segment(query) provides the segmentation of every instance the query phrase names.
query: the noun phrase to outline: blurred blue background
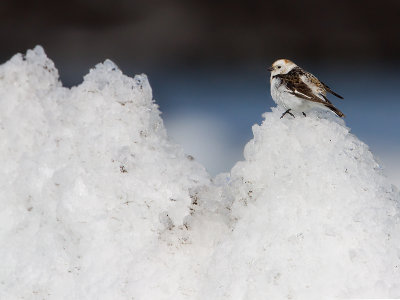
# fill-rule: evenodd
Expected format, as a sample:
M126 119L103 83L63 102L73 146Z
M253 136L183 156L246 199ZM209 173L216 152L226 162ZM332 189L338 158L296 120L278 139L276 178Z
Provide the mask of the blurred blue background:
M123 72L131 76L138 73L146 73L150 80L155 100L159 104L170 137L184 146L185 151L204 164L211 174L228 171L242 156L243 146L252 138L251 125L262 122L261 114L274 105L270 95L267 67L278 58L288 58L320 78L346 99L342 100L331 97L334 104L346 114L346 123L355 135L368 144L392 181L400 187L400 128L398 87L400 83L400 27L397 20L400 15L400 2L395 0L371 1L222 1L182 1L178 0L156 1L101 0L39 1L0 1L0 37L2 41L0 57L2 63L18 52L24 52L38 44L42 45L59 70L64 86L78 85L90 67L108 58L117 63Z
M275 105L270 95L268 74L264 68L250 67L225 70L223 69L207 68L193 72L186 71L157 74L152 80L155 98L160 105L166 125L171 136L184 146L185 150L199 159L213 174L229 170L236 161L243 158L242 153L244 145L252 138L251 126L262 121L261 114ZM368 144L378 160L386 170L386 174L390 176L393 182L400 183L400 119L398 115L400 108L398 97L399 74L389 66L360 66L354 69L343 66L324 65L312 68L312 63L305 62L304 66L311 66L311 70L337 91L344 95L344 100L332 98L333 102L346 114L346 124L356 136Z

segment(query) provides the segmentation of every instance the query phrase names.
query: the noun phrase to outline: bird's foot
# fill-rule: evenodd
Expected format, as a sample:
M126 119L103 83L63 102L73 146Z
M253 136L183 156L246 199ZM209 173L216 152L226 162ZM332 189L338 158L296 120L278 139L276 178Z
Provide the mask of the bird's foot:
M306 113L304 112L301 113L305 116L303 117L306 117Z
M290 114L294 119L295 117L290 111L292 110L290 109L289 109L285 111L280 118L281 120L286 114Z

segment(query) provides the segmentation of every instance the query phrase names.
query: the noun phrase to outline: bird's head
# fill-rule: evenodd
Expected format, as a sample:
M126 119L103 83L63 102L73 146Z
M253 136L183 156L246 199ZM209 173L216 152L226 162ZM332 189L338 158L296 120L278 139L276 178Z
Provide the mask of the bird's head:
M287 59L279 59L273 63L271 67L267 68L269 69L267 70L271 72L271 77L280 74L286 74L292 70L293 68L297 66L296 64L291 61Z

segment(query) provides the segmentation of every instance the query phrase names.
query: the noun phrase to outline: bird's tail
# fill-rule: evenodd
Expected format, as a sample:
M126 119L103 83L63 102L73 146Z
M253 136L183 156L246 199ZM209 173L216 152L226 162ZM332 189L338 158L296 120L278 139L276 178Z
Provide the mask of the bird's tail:
M327 107L331 110L338 116L342 118L346 116L338 109L333 105L330 103L325 104L326 108Z
M328 91L329 92L335 96L341 99L344 99L342 96L336 93L329 88Z

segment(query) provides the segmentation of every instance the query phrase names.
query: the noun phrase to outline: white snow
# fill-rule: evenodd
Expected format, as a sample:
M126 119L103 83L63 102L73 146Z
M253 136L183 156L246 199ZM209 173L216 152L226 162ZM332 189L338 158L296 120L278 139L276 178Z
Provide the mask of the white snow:
M182 226L185 216L190 214L190 189L210 182L205 169L185 155L181 148L169 142L157 106L153 103L151 89L145 75L128 78L110 61L98 65L85 77L83 84L71 89L63 88L58 80L57 70L39 46L32 51L28 51L26 57L18 54L0 68L1 129L0 134L1 145L0 150L2 160L0 214L0 254L2 261L0 271L0 299L22 298L55 299L124 299L132 296L139 297L160 282L154 292L163 295L162 288L175 289L171 284L173 277L159 279L156 271L162 272L165 256L158 257L161 234L169 228Z
M211 180L204 168L169 140L157 107L153 102L151 89L145 74L127 78L109 59L91 70L81 85L70 89L61 86L56 69L39 46L24 55L18 54L0 67L0 153L2 169L0 173L0 299L300 299L400 297L400 242L399 193L387 181L366 145L359 141L340 120L326 113L310 113L305 117L279 119L280 109L265 114L263 124L253 126L254 137L245 148L245 160L236 164L230 174L221 174Z
M217 247L208 271L209 277L204 290L212 291L211 299L322 299L326 297L351 298L381 298L400 297L400 232L398 191L386 181L367 146L350 133L342 121L332 115L311 113L304 117L278 119L283 111L275 109L270 113L264 114L265 120L262 125L253 125L254 139L248 143L244 151L245 161L237 163L231 172L229 183L233 197L232 216L235 220L234 229Z

